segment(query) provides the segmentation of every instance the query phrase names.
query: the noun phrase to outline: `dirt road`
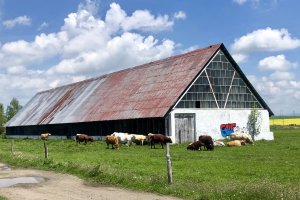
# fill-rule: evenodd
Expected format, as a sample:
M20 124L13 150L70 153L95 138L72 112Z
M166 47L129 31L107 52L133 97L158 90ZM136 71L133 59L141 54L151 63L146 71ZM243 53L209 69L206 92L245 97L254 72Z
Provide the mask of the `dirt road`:
M0 181L7 180L13 177L43 177L44 179L39 178L40 182L41 183L20 184L13 186L0 188L0 196L4 196L10 200L80 200L110 200L114 199L131 200L136 200L140 199L147 200L178 200L180 199L172 197L166 196L162 196L154 194L141 192L137 192L118 188L111 187L101 186L94 187L87 184L82 180L77 177L65 174L62 174L46 171L27 169L10 169L6 167L6 165L0 163Z

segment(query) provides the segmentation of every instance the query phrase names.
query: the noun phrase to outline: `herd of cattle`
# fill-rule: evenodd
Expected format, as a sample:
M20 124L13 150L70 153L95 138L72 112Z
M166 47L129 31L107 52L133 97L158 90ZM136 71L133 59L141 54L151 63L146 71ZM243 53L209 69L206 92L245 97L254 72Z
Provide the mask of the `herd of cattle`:
M202 147L207 150L213 150L215 146L221 146L236 147L248 144L254 144L254 143L250 135L246 133L241 133L235 132L231 134L228 139L231 140L226 143L226 144L223 142L219 140L216 140L214 141L211 136L207 135L200 135L198 141L191 143L187 146L187 149L190 150L202 150L201 147Z
M150 133L146 136L137 134L131 134L118 132L114 132L113 134L106 136L105 140L108 149L110 145L113 150L114 148L119 149L121 145L129 146L133 143L142 145L146 142L150 144L151 148L156 148L154 144L160 144L162 149L166 143L172 143L171 138L162 134L154 134ZM246 133L239 133L235 132L229 135L229 140L226 144L222 141L216 140L214 141L211 136L207 135L200 135L197 141L191 143L187 146L187 150L202 150L202 148L208 150L213 150L217 146L227 146L229 147L246 145L247 144L254 144L254 143L250 135ZM89 143L94 141L93 137L89 136L85 134L78 133L75 138L78 145L83 141L86 145L88 141ZM47 140L51 133L44 133L39 136L43 140Z

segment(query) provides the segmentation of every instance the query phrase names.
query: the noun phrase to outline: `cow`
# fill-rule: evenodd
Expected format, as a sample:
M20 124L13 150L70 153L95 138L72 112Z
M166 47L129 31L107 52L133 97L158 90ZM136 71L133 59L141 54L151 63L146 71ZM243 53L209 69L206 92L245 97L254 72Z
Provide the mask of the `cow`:
M145 140L146 140L146 136L144 135L135 134L131 134L132 136L131 141L137 144L139 144L143 145Z
M119 141L119 144L125 144L127 146L131 145L132 141L132 139L133 135L126 133L118 132L114 132L114 133L110 135L118 137Z
M246 133L243 133L235 132L229 135L229 137L230 140L245 140L245 142L250 144L254 144L254 143L250 135Z
M200 135L199 137L199 141L201 141L204 145L204 147L208 150L213 150L214 148L214 143L211 136L207 135ZM201 146L200 149L201 151Z
M201 141L198 141L191 143L187 146L187 150L201 150L201 146L205 146Z
M148 136L150 140L151 150L154 145L154 149L155 149L155 145L156 143L160 143L162 147L162 149L164 148L163 145L167 143L172 143L172 142L171 138L161 134L153 134L149 135L148 133Z
M243 140L232 140L234 141L230 141L226 143L226 146L231 147L238 147L244 145L245 145L245 141Z
M79 134L81 133L77 134L76 135L76 140L77 144L81 144L79 143L84 142L86 145L87 143L88 142L93 142L94 140L92 137L85 134Z
M225 146L224 142L216 140L215 142L214 140L214 147L220 147Z
M112 146L112 150L115 146L115 148L119 149L119 141L118 137L111 135L107 135L105 140L107 145L107 148L109 148L109 144L113 145Z
M47 138L52 134L48 133L43 133L40 135L40 139L45 140L49 139Z

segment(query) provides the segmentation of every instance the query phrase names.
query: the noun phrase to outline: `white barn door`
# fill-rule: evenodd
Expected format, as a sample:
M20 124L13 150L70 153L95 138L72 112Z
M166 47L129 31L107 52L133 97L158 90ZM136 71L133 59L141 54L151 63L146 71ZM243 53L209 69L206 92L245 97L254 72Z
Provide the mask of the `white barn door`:
M180 143L179 144L188 142L192 142L196 141L195 126L195 114L175 114L175 133L176 143Z

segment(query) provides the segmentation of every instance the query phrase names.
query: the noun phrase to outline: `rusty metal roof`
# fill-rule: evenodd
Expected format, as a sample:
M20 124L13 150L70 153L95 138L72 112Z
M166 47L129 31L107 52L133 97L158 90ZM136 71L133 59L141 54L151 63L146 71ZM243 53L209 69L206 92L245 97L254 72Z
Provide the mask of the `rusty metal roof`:
M126 119L164 117L180 97L180 96L205 66L223 44L217 44L205 48L153 62L119 71L83 81L63 86L38 93L25 105L21 111L6 124L6 126L17 126L82 122Z

